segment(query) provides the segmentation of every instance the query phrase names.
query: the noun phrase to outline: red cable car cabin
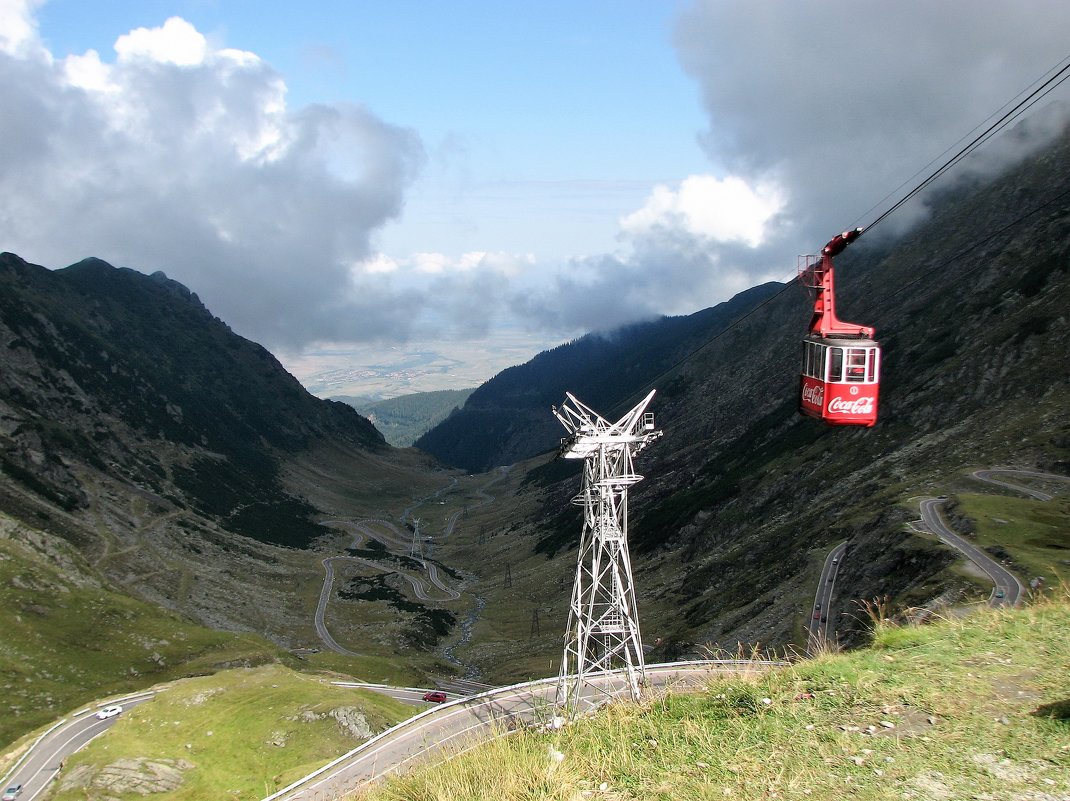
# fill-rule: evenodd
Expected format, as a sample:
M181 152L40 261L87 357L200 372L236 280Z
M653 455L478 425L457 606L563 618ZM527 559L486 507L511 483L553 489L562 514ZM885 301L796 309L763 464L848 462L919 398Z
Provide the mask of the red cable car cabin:
M874 426L877 417L880 365L880 346L874 339L874 328L837 320L835 315L833 258L862 233L862 229L855 229L834 237L823 249L820 258L808 257L800 275L804 284L815 289L817 293L808 336L803 341L803 356L799 408L800 413L820 419L831 425L851 425Z

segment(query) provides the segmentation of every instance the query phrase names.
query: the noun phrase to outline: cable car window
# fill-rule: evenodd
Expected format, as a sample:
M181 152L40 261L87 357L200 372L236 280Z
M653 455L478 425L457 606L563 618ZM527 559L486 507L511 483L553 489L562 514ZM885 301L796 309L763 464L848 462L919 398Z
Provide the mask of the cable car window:
M865 380L867 354L867 350L863 348L848 348L846 380L852 382L860 382Z
M828 381L842 381L843 353L843 348L829 348L829 364Z
M813 375L818 378L824 381L827 348L821 346L817 346L817 361Z
M878 351L875 349L870 352L870 358L868 362L867 381L873 383L876 379L876 370L878 355Z
M802 370L803 374L811 377L823 378L823 372L820 366L823 361L823 356L824 348L816 343L808 342L804 342L804 349Z

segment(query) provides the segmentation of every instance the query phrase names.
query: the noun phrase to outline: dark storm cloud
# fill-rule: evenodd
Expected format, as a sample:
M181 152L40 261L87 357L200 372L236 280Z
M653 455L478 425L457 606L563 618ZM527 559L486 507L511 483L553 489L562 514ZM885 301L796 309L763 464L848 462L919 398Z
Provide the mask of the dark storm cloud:
M898 0L894 2L828 0L800 3L788 0L753 2L698 1L681 19L674 36L683 67L698 81L711 124L701 140L715 165L734 175L775 178L789 193L785 231L811 249L854 221L866 222L865 213L913 176L1067 55L1070 5L1060 0L1025 0L1009 3L992 0Z

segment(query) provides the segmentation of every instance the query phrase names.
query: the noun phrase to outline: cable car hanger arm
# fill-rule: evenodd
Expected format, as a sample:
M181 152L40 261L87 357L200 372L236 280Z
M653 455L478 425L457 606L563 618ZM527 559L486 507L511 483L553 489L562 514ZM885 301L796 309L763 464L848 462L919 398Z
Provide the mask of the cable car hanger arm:
M814 310L810 323L810 334L827 338L840 336L873 338L874 328L839 320L835 313L834 272L832 258L840 253L863 233L863 228L856 228L841 233L832 238L822 249L819 259L808 265L801 275L805 284L816 289Z

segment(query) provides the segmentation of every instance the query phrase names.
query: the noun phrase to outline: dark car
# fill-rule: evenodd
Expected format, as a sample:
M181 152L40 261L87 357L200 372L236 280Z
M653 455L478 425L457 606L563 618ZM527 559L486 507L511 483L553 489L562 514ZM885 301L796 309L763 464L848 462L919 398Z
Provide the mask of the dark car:
M422 699L425 701L435 703L442 703L446 701L447 697L445 693L440 691L432 691L424 694Z

